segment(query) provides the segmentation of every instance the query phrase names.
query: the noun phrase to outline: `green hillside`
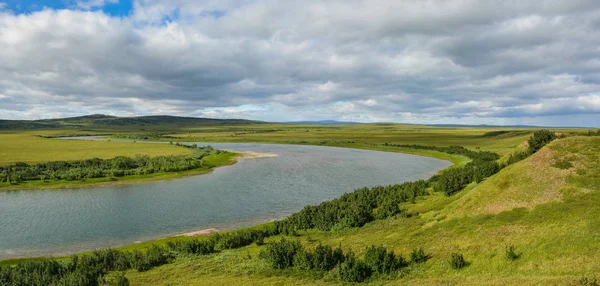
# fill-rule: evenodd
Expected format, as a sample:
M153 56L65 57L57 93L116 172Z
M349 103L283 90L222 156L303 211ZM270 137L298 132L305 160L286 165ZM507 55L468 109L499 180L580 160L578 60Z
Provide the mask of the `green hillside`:
M372 222L363 227L336 231L306 231L287 239L297 239L310 249L319 243L352 249L360 256L370 244L382 245L407 257L413 248L421 247L432 257L423 264L411 265L389 276L373 276L366 282L373 284L444 285L583 285L584 277L591 280L595 273L600 273L600 229L600 180L597 175L600 170L600 137L572 137L556 140L529 158L508 167L478 185L473 184L452 197L436 193L412 204L407 202L404 207L416 216L398 217ZM253 245L206 256L190 256L177 260L173 263L144 272L130 271L125 274L133 285L264 285L337 284L341 283L335 271L325 272L298 271L293 269L273 270L258 253L266 247ZM448 262L450 254L456 252L463 254L469 265L461 270L453 269ZM505 257L507 245L514 246L519 258L513 261ZM282 239L278 236L266 240L267 244Z

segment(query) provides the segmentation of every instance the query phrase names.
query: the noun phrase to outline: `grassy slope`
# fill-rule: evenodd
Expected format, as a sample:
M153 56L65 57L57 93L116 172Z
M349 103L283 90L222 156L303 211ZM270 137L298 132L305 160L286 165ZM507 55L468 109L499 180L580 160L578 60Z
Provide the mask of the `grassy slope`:
M600 180L597 175L600 171L600 138L574 137L555 141L533 156L502 171L479 185L471 185L464 191L452 197L434 195L416 203L404 206L420 215L410 218L397 218L373 222L364 227L337 232L325 232L313 231L302 234L297 238L310 247L318 242L350 248L361 254L367 244L380 244L407 255L413 247L422 247L433 256L425 264L413 267L393 277L372 279L371 284L447 285L451 284L526 285L554 284L575 285L580 277L600 273L600 221L596 218L600 217ZM133 285L186 285L193 284L227 285L336 284L335 271L327 274L272 270L257 257L260 247L255 245L204 257L179 258L175 263L141 273L133 271L126 273ZM471 265L459 271L452 270L447 262L449 254L456 251L462 252ZM516 262L504 259L504 249L507 244L515 245L522 256ZM554 160L562 158L570 159L574 167L567 169L553 168Z

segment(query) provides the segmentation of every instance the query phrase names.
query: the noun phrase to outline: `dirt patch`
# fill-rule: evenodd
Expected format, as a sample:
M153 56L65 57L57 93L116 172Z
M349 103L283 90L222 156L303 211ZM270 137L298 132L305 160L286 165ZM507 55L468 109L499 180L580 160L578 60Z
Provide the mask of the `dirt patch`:
M205 236L220 232L218 231L220 230L213 228L208 228L210 229L205 229L197 231L185 233L176 236L184 236L188 237L199 236Z
M278 154L270 153L261 153L250 151L237 151L225 149L221 149L229 152L241 154L241 157L248 158L261 158L276 157L280 156Z

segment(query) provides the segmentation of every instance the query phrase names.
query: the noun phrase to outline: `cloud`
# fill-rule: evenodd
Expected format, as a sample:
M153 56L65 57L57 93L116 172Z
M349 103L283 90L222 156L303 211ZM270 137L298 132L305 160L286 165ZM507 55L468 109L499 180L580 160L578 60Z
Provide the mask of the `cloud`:
M106 4L110 3L114 4L119 2L119 0L76 0L76 6L81 9L88 10L105 6Z
M556 0L524 1L508 4L495 1L444 0L440 1L341 0L321 1L228 0L224 1L160 0L134 0L132 13L124 17L112 17L94 9L116 0L78 1L76 9L49 9L23 14L0 10L0 118L37 118L102 113L121 115L162 114L247 118L274 121L336 119L348 120L445 123L564 124L599 122L597 104L600 85L600 10L595 0L560 1Z

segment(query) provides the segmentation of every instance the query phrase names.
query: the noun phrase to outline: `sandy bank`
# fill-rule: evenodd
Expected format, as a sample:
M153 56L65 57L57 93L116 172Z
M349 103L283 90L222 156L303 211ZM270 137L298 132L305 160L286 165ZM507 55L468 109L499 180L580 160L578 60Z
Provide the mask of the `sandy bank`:
M197 231L185 233L176 236L185 236L189 237L194 236L204 236L213 234L219 232L219 230L214 228L208 228L210 229L205 229Z
M279 156L278 154L270 153L261 153L250 151L239 151L224 149L220 149L223 150L230 152L241 154L241 157L248 158L260 158L275 157Z

